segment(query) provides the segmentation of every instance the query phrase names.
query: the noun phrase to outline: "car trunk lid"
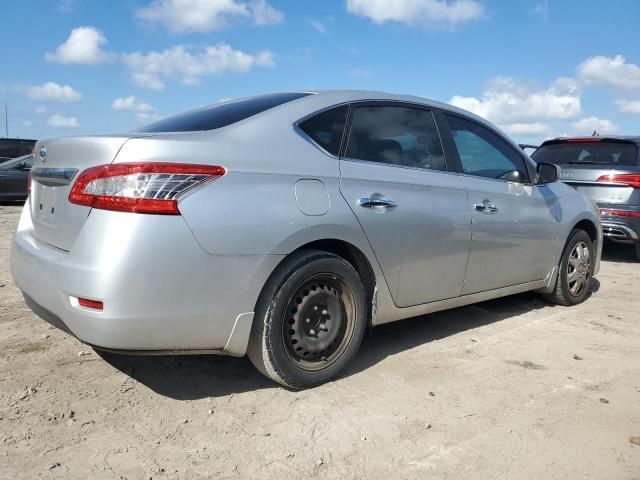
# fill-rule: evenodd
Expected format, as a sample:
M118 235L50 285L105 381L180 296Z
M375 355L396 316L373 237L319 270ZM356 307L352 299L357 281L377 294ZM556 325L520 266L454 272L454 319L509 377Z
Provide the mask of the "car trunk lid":
M61 250L69 251L90 212L91 208L70 203L68 198L73 182L80 172L89 167L113 162L118 152L131 135L115 135L110 136L89 136L67 137L41 141L36 144L34 165L32 171L33 180L29 207L31 211L35 238Z

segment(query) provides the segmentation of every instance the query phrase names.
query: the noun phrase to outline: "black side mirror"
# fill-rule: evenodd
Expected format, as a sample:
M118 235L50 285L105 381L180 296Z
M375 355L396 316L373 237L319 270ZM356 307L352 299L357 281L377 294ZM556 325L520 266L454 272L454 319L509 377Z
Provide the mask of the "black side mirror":
M538 163L536 168L537 176L537 183L543 183L541 184L552 183L558 181L560 177L560 167L554 164L550 163Z

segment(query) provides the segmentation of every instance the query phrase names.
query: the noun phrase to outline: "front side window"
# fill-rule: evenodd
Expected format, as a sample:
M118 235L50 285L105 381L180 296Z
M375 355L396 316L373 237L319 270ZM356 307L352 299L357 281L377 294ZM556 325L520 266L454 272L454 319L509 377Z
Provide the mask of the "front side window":
M306 120L300 124L300 128L312 139L329 153L338 156L349 107L345 105L325 111Z
M351 122L351 126L346 153L347 158L402 166L445 171L446 167L443 151L433 117L430 111L421 109L402 106L362 106L354 108Z
M464 173L487 178L522 183L526 183L529 177L527 171L525 162L521 155L505 141L489 130L473 122L451 115L446 114L455 145L457 149Z
M30 155L24 156L3 162L0 166L0 170L14 170L18 169L23 170L31 169L33 164L33 157Z

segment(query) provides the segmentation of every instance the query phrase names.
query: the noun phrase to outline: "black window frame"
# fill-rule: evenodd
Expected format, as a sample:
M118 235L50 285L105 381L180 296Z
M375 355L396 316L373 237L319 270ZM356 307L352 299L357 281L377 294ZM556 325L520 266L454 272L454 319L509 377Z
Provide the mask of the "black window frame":
M426 104L415 103L399 100L362 100L350 102L349 114L345 126L340 153L340 160L378 165L382 166L414 170L415 171L438 173L456 173L452 166L445 148L444 139L435 115L436 108ZM445 170L431 169L406 165L398 165L387 163L376 162L360 159L351 158L346 156L346 151L351 133L352 120L354 110L359 107L372 107L370 106L386 107L402 107L422 110L430 113L433 119L437 134L442 148L445 165Z
M453 111L438 109L437 114L434 110L434 115L438 124L446 139L442 142L448 156L453 160L452 162L457 173L470 177L505 183L513 183L519 185L535 185L537 177L535 167L533 164L522 150L514 147L510 141L502 134L494 128L472 118ZM525 181L517 182L510 180L486 177L465 172L453 136L447 117L448 116L456 117L473 124L488 131L504 142L507 146L511 148L518 157L522 159L525 167L525 172L528 177Z

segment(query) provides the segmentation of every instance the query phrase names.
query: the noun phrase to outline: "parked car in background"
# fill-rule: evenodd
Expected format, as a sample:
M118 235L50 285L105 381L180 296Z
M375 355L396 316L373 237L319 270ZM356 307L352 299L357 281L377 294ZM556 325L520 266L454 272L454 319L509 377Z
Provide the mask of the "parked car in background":
M635 245L636 256L640 261L640 136L596 137L581 138L559 138L546 141L531 155L536 162L548 162L561 166L561 180L589 197L596 202L600 210L604 235L607 239Z
M12 201L25 200L28 195L28 190L29 184L28 177L33 164L33 156L31 154L9 160L0 164L0 201Z
M333 378L355 356L367 327L534 289L561 305L575 305L587 299L592 276L598 272L602 239L599 212L587 197L557 180L559 167L541 162L537 165L512 141L486 121L461 109L421 98L373 92L329 91L271 94L230 101L167 118L130 134L72 137L39 141L33 174L32 193L22 214L11 252L12 272L30 307L40 316L98 349L140 353L214 353L241 356L246 353L263 375L292 388L311 387Z
M0 164L3 160L15 158L29 154L31 154L36 143L37 140L27 139L0 138Z

